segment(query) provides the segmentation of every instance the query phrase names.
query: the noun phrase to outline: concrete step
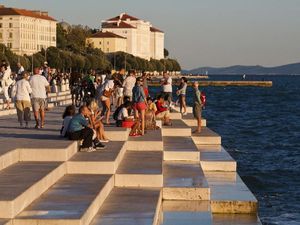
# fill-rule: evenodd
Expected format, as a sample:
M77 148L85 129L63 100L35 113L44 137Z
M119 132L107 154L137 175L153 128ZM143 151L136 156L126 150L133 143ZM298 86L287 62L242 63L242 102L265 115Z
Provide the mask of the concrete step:
M192 134L192 137L196 145L221 145L221 136L216 133L207 127L202 127L201 132L202 133L196 134Z
M162 208L163 211L160 225L196 225L212 225L212 213L211 215L210 205L209 201L163 201Z
M186 125L182 120L172 120L172 126L163 126L162 131L162 135L165 136L177 136L175 137L182 136L191 136L191 128Z
M12 218L22 211L26 207L30 204L66 173L66 165L61 163L55 162L20 162L9 167L5 169L0 172L0 218Z
M147 130L145 135L144 136L136 137L128 137L127 146L127 150L138 151L163 151L163 144L162 133L161 129L157 130Z
M200 144L196 145L198 149L201 153L204 152L221 152L223 148L221 145L198 145Z
M108 143L104 143L106 147L104 150L102 150L90 153L80 152L76 153L67 163L68 173L74 174L115 174L118 167L125 154L126 150L126 145L124 141L111 141Z
M244 183L236 172L210 172L204 171L205 176L211 191L211 207L213 213L236 213L234 214L241 213L252 213L256 214L258 209L258 203L255 197Z
M257 215L255 214L213 214L213 225L262 225Z
M170 114L170 118L171 120L180 119L178 120L182 119L182 114L179 112L173 111L175 112L171 112Z
M164 162L163 168L164 180L163 195L163 199L168 200L210 200L210 191L209 187L199 163L175 162Z
M116 127L114 124L110 126L105 126L105 133L108 139L112 141L127 141L130 130L130 129L120 127Z
M114 188L93 220L91 224L92 225L154 225L158 224L159 215L159 211L161 207L161 189L138 189L118 188Z
M61 179L44 194L19 214L14 220L14 225L28 225L41 224L70 225L89 224L111 191L114 185L114 180L112 175L74 175L66 175Z
M228 171L232 172L236 171L237 165L236 161L232 158L228 152L222 147L222 150L219 152L201 152L201 158L200 162L201 166L204 171Z
M192 127L197 126L197 121L194 117L192 113L188 113L187 115L183 115L182 118L183 122L187 124L188 126ZM206 127L207 123L206 119L202 118L201 121L201 126Z
M200 153L198 150L191 137L184 137L186 136L180 137L165 137L167 136L163 137L164 153L163 151L164 156L164 160L176 160L191 161L195 161L199 162L200 160Z
M127 151L119 167L115 176L115 185L119 187L162 187L163 185L162 163L163 159L162 152L154 151Z
M13 224L12 220L2 219L0 219L0 225L13 225Z

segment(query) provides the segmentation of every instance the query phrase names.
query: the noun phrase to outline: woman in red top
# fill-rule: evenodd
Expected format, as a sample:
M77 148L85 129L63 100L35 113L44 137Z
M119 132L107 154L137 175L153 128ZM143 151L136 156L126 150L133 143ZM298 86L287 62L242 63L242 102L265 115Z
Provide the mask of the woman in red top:
M164 125L169 126L171 125L170 118L170 113L168 107L165 107L165 103L164 98L163 96L159 96L157 101L156 104L157 110L155 114L156 114L156 119L158 120L162 120Z

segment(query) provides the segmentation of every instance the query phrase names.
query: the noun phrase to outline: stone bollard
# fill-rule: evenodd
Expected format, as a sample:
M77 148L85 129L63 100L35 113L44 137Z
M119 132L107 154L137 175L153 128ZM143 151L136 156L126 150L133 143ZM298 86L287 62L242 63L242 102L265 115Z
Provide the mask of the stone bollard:
M64 79L61 81L61 92L65 92L66 90L66 85Z
M66 87L66 91L69 91L70 89L69 84L69 80L67 78L65 82Z

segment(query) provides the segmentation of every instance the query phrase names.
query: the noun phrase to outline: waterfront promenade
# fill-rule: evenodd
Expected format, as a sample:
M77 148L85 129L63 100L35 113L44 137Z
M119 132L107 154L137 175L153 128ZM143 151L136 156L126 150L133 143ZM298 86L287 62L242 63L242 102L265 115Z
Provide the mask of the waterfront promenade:
M77 142L69 141L59 137L63 107L56 107L47 113L47 117L45 129L19 129L15 114L0 117L0 219L0 224L11 225L35 225L39 224L84 225L122 225L130 224L135 225L147 224L156 225L178 224L247 225L256 225L260 224L256 214L258 205L257 200L240 178L236 171L237 164L221 145L221 137L206 126L207 121L203 120L203 129L200 135L191 135L191 127L196 126L189 109L189 114L183 117L177 112L172 113L173 126L147 132L143 137L128 137L129 130L110 126L105 128L110 141L105 150L89 153L78 152Z

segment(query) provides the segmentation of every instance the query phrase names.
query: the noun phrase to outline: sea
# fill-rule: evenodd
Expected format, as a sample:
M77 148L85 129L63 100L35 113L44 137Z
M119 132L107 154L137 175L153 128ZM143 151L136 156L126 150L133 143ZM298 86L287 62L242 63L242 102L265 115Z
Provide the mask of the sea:
M207 104L202 116L207 119L207 126L222 136L222 144L238 163L238 172L243 180L259 201L259 217L264 225L300 225L300 76L254 76L246 76L246 80L273 81L273 86L268 88L264 87L205 87L201 88L206 94ZM238 76L210 76L208 80L243 80L242 75ZM187 102L191 105L192 97L192 91L190 87L187 92ZM151 90L151 92L158 92L158 87Z

